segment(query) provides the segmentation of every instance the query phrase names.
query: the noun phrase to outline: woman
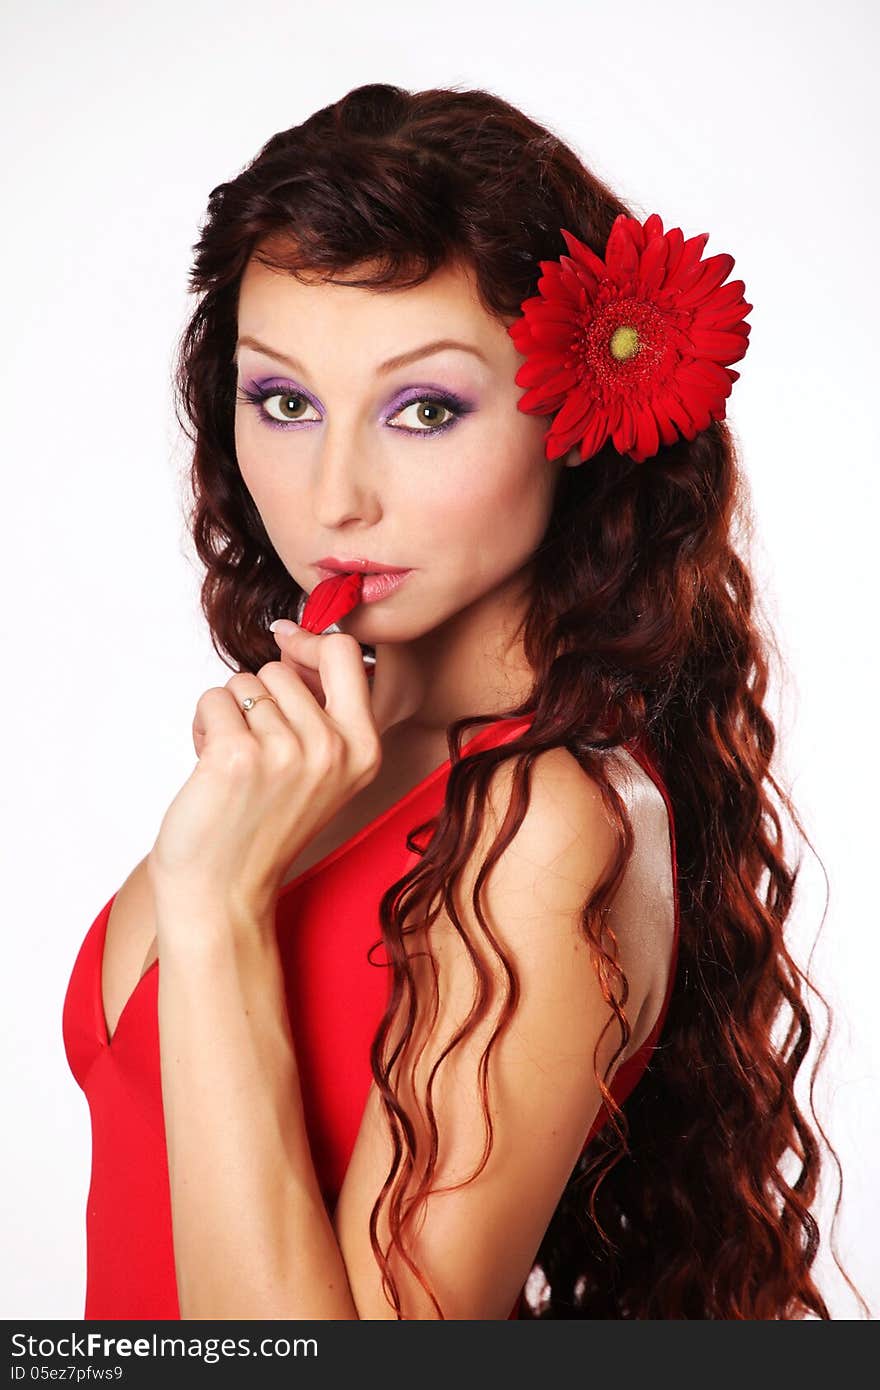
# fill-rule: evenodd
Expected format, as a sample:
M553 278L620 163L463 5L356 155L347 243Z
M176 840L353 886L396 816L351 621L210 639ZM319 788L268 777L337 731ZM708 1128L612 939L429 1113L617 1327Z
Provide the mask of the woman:
M94 1139L86 1316L349 1318L828 1318L814 1279L819 1145L793 1094L811 1032L802 975L783 939L794 883L770 790L795 814L769 770L776 736L763 704L768 672L748 567L731 539L746 505L724 406L748 340L742 281L720 286L734 263L651 218L643 225L559 140L504 101L483 91L414 93L375 83L272 139L239 177L213 190L191 281L201 298L182 341L177 382L194 445L192 529L206 572L202 604L216 645L236 674L200 698L192 730L199 763L166 814L153 848L100 913L81 948L64 1006L67 1055L91 1105ZM398 578L366 579L334 621L318 601L346 575L385 569Z

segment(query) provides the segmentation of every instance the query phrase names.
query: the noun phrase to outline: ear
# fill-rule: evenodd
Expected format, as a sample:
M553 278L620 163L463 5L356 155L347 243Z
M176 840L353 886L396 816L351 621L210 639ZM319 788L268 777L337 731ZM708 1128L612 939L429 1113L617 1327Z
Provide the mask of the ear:
M568 467L575 467L580 465L582 461L580 457L580 445L576 444L562 457L561 461L563 466Z

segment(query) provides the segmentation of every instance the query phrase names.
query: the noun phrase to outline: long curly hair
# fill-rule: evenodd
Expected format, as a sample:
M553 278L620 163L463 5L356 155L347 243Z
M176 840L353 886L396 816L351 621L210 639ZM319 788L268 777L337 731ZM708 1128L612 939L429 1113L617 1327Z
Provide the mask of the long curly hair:
M661 1045L622 1108L595 1071L610 1117L577 1162L536 1254L523 1317L757 1319L831 1317L811 1272L821 1239L814 1214L825 1141L839 1177L832 1233L842 1204L842 1167L815 1113L812 1085L828 1044L827 1032L811 1075L809 1123L795 1096L795 1083L814 1036L806 989L829 1005L792 957L785 938L800 861L790 863L782 816L811 845L793 805L772 771L777 732L764 707L774 643L748 565L750 504L730 427L723 421L637 465L607 445L584 466L562 469L547 530L535 555L533 593L521 635L535 681L529 698L506 716L535 715L526 731L503 745L460 757L465 732L500 716L471 715L448 726L450 769L442 811L407 838L419 861L380 901L382 939L392 973L388 1004L369 1056L392 1140L394 1162L371 1214L370 1237L391 1307L404 1318L388 1255L392 1245L404 1253L404 1225L429 1192L438 1148L430 1082L425 1107L434 1140L427 1154L417 1153L416 1131L395 1090L402 1044L387 1056L392 1026L402 1019L406 1039L418 1014L406 937L415 919L429 926L443 908L463 936L453 892L479 835L489 782L502 760L514 761L511 808L471 896L478 921L484 875L515 834L527 810L532 764L542 751L564 745L595 781L619 835L617 862L582 911L582 929L625 1045L627 983L606 925L608 903L633 847L626 806L611 784L605 751L640 735L646 738L671 798L677 845L680 927L678 966ZM236 177L212 189L189 280L198 302L181 335L174 372L178 420L194 447L188 520L205 573L200 597L216 652L234 670L255 670L278 654L266 624L275 616L294 611L302 593L273 548L237 466L234 441L238 288L252 255L276 269L381 290L415 285L452 260L471 266L485 310L508 321L536 288L540 261L563 253L562 225L601 255L617 214L636 215L558 137L495 94L453 87L414 92L380 82L359 87L268 142ZM506 960L508 989L498 1026L480 1061L480 1092L491 1145L486 1063L518 997L515 973ZM488 983L472 952L481 992L465 1038L489 1011ZM390 1240L385 1251L378 1240L378 1214L387 1197ZM835 1264L866 1308L831 1243Z

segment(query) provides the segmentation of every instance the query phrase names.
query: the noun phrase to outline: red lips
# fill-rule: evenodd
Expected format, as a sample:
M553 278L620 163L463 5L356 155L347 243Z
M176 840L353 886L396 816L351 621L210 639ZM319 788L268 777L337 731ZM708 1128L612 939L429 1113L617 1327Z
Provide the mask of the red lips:
M354 559L342 560L329 556L314 562L318 568L350 573L355 572L382 574L391 574L404 573L407 568L388 565L366 559Z

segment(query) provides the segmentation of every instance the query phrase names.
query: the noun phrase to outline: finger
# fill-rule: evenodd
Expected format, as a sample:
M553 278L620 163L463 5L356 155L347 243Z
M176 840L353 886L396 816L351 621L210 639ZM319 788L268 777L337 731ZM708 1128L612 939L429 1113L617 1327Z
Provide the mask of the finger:
M274 635L279 645L291 659L315 672L324 693L324 713L330 717L350 743L353 739L368 757L374 754L378 738L372 708L372 694L360 644L353 635L341 633L312 633L301 627L295 627L288 633L276 631ZM328 688L328 679L334 679L334 695ZM340 658L335 655L337 651L344 653ZM268 680L261 669L261 678ZM328 666L328 652L332 665Z
M291 660L301 665L309 661L309 669L317 672L317 648L306 639L316 636L325 636L334 634L312 634L305 628L288 620L282 620L286 626L273 629L273 636L282 654L282 660ZM361 646L361 655L368 681L372 679L375 673L375 654L367 654Z
M199 758L206 742L213 736L220 734L241 737L248 727L238 697L226 687L214 687L203 692L197 703L192 729L194 745ZM256 681L257 689L244 689L242 697L246 694L270 693ZM248 677L253 686L254 678Z
M297 660L282 645L280 653L280 659L283 665L290 668L305 684L321 707L324 708L325 698L319 676L316 670Z
M248 672L238 672L227 682L226 691L238 704L240 716L253 735L259 739L272 737L283 731L288 737L292 731L304 747L319 734L324 720L321 710L314 696L301 678L290 666L279 661L265 664L256 675ZM255 699L254 705L246 711L242 709L242 703L249 695ZM258 699L262 695L272 696L270 700Z
M317 677L319 673L319 654L322 642L334 634L312 633L300 626L295 626L289 631L274 631L273 635L282 652L288 659L306 667Z
M324 713L333 720L350 744L354 744L368 760L377 753L379 740L372 709L371 691L359 642L353 635L343 633L307 634L301 639L303 647L302 659L306 660L314 653L326 699Z

